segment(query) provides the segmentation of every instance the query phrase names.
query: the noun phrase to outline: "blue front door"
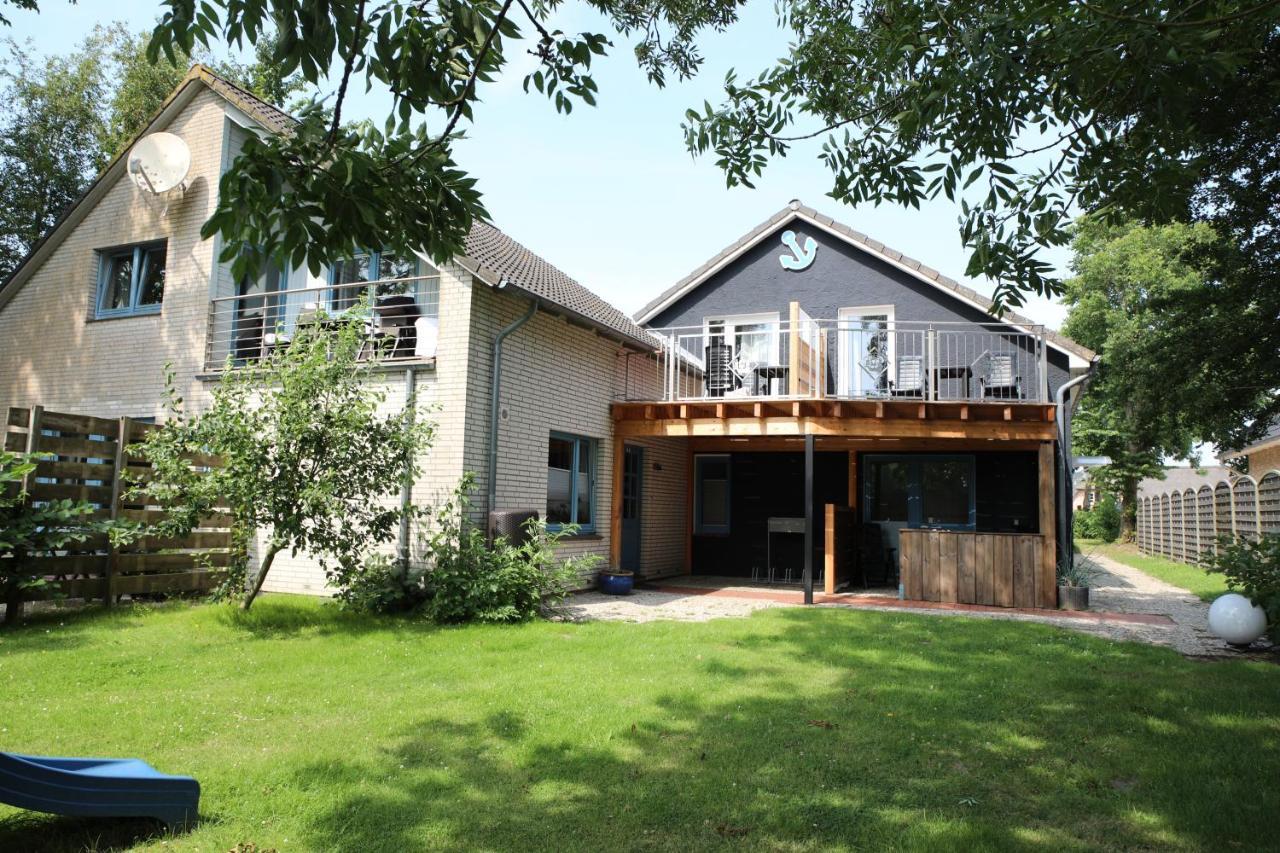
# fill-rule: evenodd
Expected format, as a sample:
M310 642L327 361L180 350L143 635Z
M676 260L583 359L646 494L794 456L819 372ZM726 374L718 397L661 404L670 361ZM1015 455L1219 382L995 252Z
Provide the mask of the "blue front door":
M627 445L624 450L621 522L621 569L639 572L641 563L641 515L643 468L643 448Z

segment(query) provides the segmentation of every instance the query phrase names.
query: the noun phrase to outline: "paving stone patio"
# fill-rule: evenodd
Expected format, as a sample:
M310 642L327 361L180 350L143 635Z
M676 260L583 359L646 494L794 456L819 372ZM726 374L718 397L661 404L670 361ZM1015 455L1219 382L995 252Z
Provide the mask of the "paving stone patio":
M1097 554L1090 559L1098 573L1091 594L1091 611L1085 614L954 605L911 604L890 599L882 594L853 594L830 597L818 595L818 605L942 616L999 619L1039 622L1117 640L1136 641L1172 647L1186 656L1201 657L1233 656L1239 654L1207 631L1208 605L1193 594ZM717 618L740 617L766 607L802 606L801 593L793 588L772 588L715 579L677 578L622 598L591 592L573 596L565 605L565 618L577 621L599 620L645 622L657 620L704 621Z

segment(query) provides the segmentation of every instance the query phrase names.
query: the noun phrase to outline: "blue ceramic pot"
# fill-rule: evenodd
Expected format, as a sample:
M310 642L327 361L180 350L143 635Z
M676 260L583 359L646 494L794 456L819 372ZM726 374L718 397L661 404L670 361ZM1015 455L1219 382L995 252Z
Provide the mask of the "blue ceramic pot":
M602 593L613 595L627 595L632 593L634 585L634 578L632 572L600 572L598 579L599 588Z

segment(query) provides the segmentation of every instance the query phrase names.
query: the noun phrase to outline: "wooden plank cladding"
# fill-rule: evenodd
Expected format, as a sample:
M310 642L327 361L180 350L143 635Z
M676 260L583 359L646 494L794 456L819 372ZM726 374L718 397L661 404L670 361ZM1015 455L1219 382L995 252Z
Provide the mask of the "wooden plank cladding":
M82 500L96 506L91 518L157 524L167 515L160 502L149 497L127 497L128 487L121 474L145 481L149 465L126 448L159 427L127 418L113 419L47 411L39 407L8 409L5 448L44 455L24 484L30 499L37 501L63 499ZM40 596L60 595L72 598L99 598L109 604L122 594L163 593L208 590L218 583L231 559L230 515L220 511L200 520L199 529L180 537L144 536L115 550L105 535L95 534L55 552L28 557L31 567L50 582ZM217 459L193 455L190 462L197 470L217 465Z
M1044 537L1038 534L982 533L963 531L904 529L900 531L900 571L905 599L915 600L1025 608L1053 607L1057 589L1044 589Z

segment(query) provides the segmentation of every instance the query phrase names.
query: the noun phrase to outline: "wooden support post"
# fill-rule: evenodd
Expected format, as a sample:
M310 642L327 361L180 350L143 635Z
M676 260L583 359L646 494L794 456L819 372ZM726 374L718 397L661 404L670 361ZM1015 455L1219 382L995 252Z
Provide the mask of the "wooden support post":
M847 482L848 505L851 510L855 511L855 520L857 517L856 512L858 505L857 455L857 450L850 449L848 452L848 484Z
M615 434L613 445L613 455L611 494L609 558L610 568L621 569L621 535L624 467L625 457L625 440L620 436Z
M692 445L687 443L686 492L685 518L686 524L684 558L684 573L688 575L693 573L693 522L695 510L694 503L695 492L694 485L695 471L694 456Z
M1041 573L1036 586L1039 593L1038 607L1055 608L1057 604L1057 583L1056 576L1057 560L1054 446L1052 442L1042 442L1039 449L1039 517L1040 533L1043 539L1043 548L1040 569Z
M828 595L834 594L836 585L836 534L835 530L836 520L836 505L828 503L824 505L824 517L825 521L824 534L824 592Z
M809 605L813 604L813 559L814 537L814 445L814 434L806 434L805 439L804 463L805 467L804 485L805 491L805 522L804 545L805 549L803 574L804 586L804 604Z
M133 427L133 420L127 417L120 417L118 426L117 445L112 474L111 491L110 518L113 522L119 518L122 486L122 477L125 471L127 456L126 450ZM110 609L115 603L115 580L119 559L118 549L113 543L109 548L109 553L103 585L103 604Z
M788 373L789 395L795 397L801 396L800 383L800 348L799 319L800 307L798 301L792 301L789 306L788 367Z
M38 452L41 435L44 410L42 406L34 405L29 411L28 429L25 452L29 454ZM26 491L29 487L30 474L29 474L23 478L22 487Z

